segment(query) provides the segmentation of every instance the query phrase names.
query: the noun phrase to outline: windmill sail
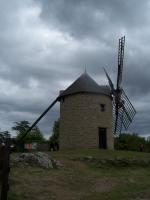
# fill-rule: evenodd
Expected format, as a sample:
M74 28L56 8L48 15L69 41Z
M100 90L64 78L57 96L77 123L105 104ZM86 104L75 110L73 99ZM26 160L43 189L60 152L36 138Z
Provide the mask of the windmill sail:
M105 73L108 80L109 85L111 89L111 92L113 95L114 91L115 91L113 82L112 82L110 77L107 72L105 68L103 68Z
M113 104L113 133L116 134L120 134L123 127L123 122L122 117L123 119L123 113L121 109L117 109L117 114L116 111L116 106L114 101Z
M122 88L119 87L121 87L122 79L123 66L124 52L125 40L125 36L119 39L118 56L118 67L117 82L117 90Z
M121 100L122 90L121 86L122 80L123 65L124 51L125 40L125 36L119 39L118 56L118 67L117 80L117 84L115 92L115 116L116 114L115 119L115 123L114 134L116 134L118 129L118 126L121 133L122 128L123 119L124 115L122 105L123 107L123 101Z
M122 91L121 100L123 103L122 110L123 108L124 116L124 122L126 130L127 130L127 129L132 122L134 117L136 113L136 111L129 99L125 93L123 89Z
M123 127L126 131L127 130L131 123L136 113L136 111L133 106L129 99L122 88L121 84L122 84L123 65L124 53L125 40L125 36L119 39L118 56L118 65L117 80L116 89L115 89L110 77L109 76L105 69L104 69L111 91L113 98L113 126L114 134L122 133L121 132Z
M115 134L120 134L122 129L127 130L132 122L134 117L136 113L136 111L129 99L125 93L123 89L122 91L122 95L121 93L120 101L122 105L117 109L117 114L116 111L116 102L113 103L113 129Z

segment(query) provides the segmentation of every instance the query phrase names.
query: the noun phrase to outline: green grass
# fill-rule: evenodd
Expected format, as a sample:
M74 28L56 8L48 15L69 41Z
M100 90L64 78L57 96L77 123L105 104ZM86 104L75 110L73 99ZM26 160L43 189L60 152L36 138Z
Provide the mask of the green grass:
M113 179L117 181L118 179L118 184L114 187L111 188L111 190L102 192L97 191L95 194L91 194L88 198L85 199L89 200L88 199L96 200L100 199L107 200L115 200L117 199L122 200L127 199L127 200L139 198L144 199L150 199L150 190L149 192L150 184L150 173L149 169L141 168L123 168L119 170L115 169L116 168L112 168L108 170L104 169L105 170L96 170L96 174L100 177L107 177L109 181L110 180Z
M115 158L116 157L143 159L150 159L150 153L131 152L119 151L95 150L73 150L71 151L49 152L50 156L60 161L65 166L61 169L55 170L54 169L50 170L44 169L37 167L28 166L24 167L23 165L19 166L14 166L11 170L10 181L10 185L9 200L24 200L28 199L37 200L103 200L125 200L123 199L130 200L141 198L143 200L150 199L150 171L149 167L125 167L117 168L113 166L100 168L93 164L92 165L86 162L80 160L79 158L87 156L92 156L99 159ZM13 154L12 157L16 157L16 154Z
M136 157L140 159L140 158L144 159L142 158L150 158L150 153L141 152L131 151L115 151L107 150L91 149L82 149L80 150L68 150L70 151L65 150L57 152L50 152L51 155L61 156L61 155L69 158L70 157L74 157L89 156L93 156L99 158L113 158L119 156L117 157L134 158Z

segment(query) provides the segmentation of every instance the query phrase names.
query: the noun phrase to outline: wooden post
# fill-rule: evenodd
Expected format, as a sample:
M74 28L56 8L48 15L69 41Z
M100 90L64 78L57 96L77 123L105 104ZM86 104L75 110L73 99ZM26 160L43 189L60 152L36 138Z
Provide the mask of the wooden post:
M1 160L1 173L2 171L1 176L1 193L0 200L7 200L7 196L9 188L9 179L8 181L10 168L9 162L10 154L10 148L8 144L5 144L5 146L1 147L1 154L0 152Z

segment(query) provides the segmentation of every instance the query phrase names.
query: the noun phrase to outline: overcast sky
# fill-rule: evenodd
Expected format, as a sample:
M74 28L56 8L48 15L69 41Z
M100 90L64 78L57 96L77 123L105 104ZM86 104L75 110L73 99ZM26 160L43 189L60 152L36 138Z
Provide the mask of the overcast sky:
M55 0L0 0L0 126L1 130L10 130L15 121L26 120L32 123L54 99L58 96L59 90L64 89L83 73L85 66L89 74L100 84L108 84L102 68L106 67L114 82L116 81L117 59L118 38L124 35L126 36L125 55L123 77L123 86L127 94L137 111L137 114L129 130L144 135L150 135L150 36L150 1L146 0ZM48 137L51 133L51 129L54 120L58 118L59 114L59 105L58 103L38 125Z

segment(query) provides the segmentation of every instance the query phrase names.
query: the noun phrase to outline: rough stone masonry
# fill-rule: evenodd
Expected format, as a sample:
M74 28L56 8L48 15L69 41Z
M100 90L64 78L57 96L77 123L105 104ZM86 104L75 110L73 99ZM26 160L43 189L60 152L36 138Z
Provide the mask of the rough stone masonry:
M70 86L65 90L61 92L60 97L60 137L59 141L60 145L60 149L67 149L90 148L100 148L99 142L100 143L101 137L99 132L99 128L106 128L106 149L114 149L114 140L112 130L112 101L109 86L101 86L96 83L87 73L84 73Z

